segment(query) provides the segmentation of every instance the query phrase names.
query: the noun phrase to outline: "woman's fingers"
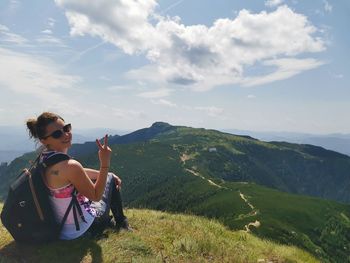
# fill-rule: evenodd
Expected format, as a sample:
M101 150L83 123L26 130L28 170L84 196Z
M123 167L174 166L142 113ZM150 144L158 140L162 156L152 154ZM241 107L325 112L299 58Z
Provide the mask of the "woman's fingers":
M100 150L103 149L103 148L99 140L97 139L96 138L96 143L98 147Z
M97 138L96 140L97 146L98 146L100 150L105 149L109 148L108 147L108 136L107 133L104 137L104 144L103 146Z
M115 182L116 188L120 190L121 188L122 181L121 180L118 176L114 175Z
M104 147L107 147L108 143L108 135L106 134L104 138Z

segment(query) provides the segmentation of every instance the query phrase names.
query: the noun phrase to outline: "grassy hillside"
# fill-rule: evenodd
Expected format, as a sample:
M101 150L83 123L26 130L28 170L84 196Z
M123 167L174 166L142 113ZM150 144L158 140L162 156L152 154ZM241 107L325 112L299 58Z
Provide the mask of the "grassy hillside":
M257 228L250 226L251 231L259 236L275 240L282 243L296 245L308 251L323 260L343 262L349 261L350 241L350 206L317 198L289 194L263 187L253 183L241 182L228 182L211 175L210 170L200 169L200 163L196 162L196 154L187 153L187 157L184 157L179 145L154 140L149 142L113 146L112 170L117 172L123 179L123 197L128 206L170 211L191 213L217 219L225 225L234 230L244 230L248 224L258 221L261 225ZM95 154L81 160L87 165L97 165L97 160Z
M173 214L148 210L128 209L127 214L135 232L117 232L111 229L106 230L102 236L95 238L82 238L71 241L63 241L37 246L18 246L0 223L0 262L61 262L64 258L64 262L191 262L318 262L314 257L303 251L294 247L279 245L270 241L260 239L243 231L230 231L218 222L199 217L187 215Z

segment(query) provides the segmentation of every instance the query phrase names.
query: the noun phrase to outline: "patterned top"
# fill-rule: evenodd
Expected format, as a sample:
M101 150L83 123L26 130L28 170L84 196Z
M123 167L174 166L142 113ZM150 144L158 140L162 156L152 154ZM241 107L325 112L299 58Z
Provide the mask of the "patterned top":
M96 211L91 206L91 201L86 197L79 193L77 195L77 199L81 208L86 221L85 223L78 215L78 220L80 228L77 232L74 221L73 210L69 212L67 219L63 227L60 235L60 239L68 240L77 238L86 232L93 222L96 216ZM69 184L65 186L58 188L52 188L48 186L46 182L45 182L50 194L49 198L54 209L57 222L61 222L68 207L72 199L71 195L74 190L73 184ZM47 157L47 154L45 157L44 152L43 158Z
M68 185L58 188L54 189L50 187L47 185L48 188L50 192L50 196L51 198L60 199L67 198L71 201L71 195L74 190L74 186L72 184L68 184ZM96 217L96 210L90 207L91 201L86 197L79 193L77 195L77 199L79 203L82 208L82 210L84 210L94 217Z

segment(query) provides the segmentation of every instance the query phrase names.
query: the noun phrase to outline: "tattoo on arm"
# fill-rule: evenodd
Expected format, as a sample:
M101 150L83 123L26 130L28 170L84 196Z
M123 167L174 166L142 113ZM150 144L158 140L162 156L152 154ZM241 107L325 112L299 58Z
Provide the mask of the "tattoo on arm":
M58 170L52 170L51 173L53 175L58 176L59 172Z

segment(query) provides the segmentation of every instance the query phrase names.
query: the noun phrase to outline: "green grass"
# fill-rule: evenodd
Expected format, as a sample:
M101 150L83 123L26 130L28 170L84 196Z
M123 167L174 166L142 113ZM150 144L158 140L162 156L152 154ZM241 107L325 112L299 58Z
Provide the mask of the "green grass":
M196 216L166 213L150 210L128 209L126 213L135 232L117 232L108 228L100 238L82 238L70 241L60 241L42 245L18 245L0 223L0 262L113 262L259 262L309 262L319 262L310 254L292 246L279 245L271 241L263 240L243 231L231 231L216 221Z

